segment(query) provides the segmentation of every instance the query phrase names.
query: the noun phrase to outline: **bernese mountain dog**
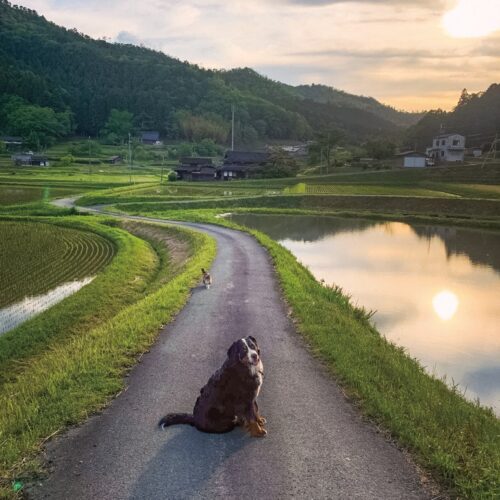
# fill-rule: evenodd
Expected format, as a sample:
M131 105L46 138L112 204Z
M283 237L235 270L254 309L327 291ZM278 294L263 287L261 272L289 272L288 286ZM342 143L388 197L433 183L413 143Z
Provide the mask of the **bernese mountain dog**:
M162 428L172 425L183 424L192 425L201 431L211 433L223 433L231 431L237 426L241 426L254 437L264 437L268 432L263 428L266 421L260 414L256 400L263 381L263 366L260 356L260 350L254 337L250 336L234 341L227 353L227 358L221 368L212 375L206 385L202 388L194 406L193 414L181 413L170 413L163 417L158 424Z

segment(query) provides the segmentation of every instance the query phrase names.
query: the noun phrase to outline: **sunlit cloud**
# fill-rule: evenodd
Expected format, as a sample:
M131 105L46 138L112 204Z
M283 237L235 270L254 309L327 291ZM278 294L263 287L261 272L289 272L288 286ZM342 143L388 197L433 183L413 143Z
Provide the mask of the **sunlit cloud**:
M491 34L500 29L500 2L497 0L458 0L457 5L443 16L443 25L448 33L454 37L465 38L471 37L472 38L481 37Z

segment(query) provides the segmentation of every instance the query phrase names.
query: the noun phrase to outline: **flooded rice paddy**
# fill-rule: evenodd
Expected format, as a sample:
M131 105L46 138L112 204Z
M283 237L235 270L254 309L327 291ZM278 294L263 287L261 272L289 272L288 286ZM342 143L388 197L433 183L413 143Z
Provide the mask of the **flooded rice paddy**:
M30 297L26 297L20 301L4 308L0 309L0 335L15 328L21 324L53 306L67 297L73 294L92 281L95 277L88 277L83 279L68 282L60 285L44 294Z
M500 415L500 232L450 227L323 217L256 215L233 215L234 221L264 232L290 250L318 278L339 286L352 297L352 302L375 312L372 320L380 332L389 340L403 347L431 373L446 378L448 384L457 384L469 399L479 399L482 404L492 407Z

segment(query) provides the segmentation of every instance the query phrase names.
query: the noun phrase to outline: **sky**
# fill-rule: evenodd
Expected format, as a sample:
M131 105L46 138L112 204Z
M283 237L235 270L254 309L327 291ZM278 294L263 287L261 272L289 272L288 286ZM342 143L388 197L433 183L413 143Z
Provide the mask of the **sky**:
M250 67L272 79L293 85L319 83L332 86L350 93L371 96L396 108L412 111L440 108L449 110L455 106L463 88L471 92L483 91L492 83L500 83L500 0L150 0L12 0L33 9L55 23L112 42L139 44L162 51L171 56L208 68L228 69L238 67Z

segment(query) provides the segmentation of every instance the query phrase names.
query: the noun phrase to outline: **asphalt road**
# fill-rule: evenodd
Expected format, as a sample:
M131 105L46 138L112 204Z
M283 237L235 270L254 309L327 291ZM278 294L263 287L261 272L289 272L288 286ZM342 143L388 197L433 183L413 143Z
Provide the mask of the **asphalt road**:
M370 424L362 420L357 411L346 400L336 383L316 359L312 357L288 316L268 254L253 238L244 233L214 226L189 224L208 233L217 239L218 252L211 271L215 282L210 290L195 288L187 305L173 322L163 329L156 343L127 378L127 387L102 414L92 417L83 425L51 441L45 450L50 477L30 490L30 498L72 499L209 499L213 498L264 499L299 498L324 499L419 499L432 497L421 485L418 472L402 453ZM234 340L247 335L254 335L261 346L265 377L259 401L261 411L268 421L266 438L251 438L239 429L223 435L204 434L189 426L175 426L162 431L157 428L158 419L169 411L190 412L200 389L225 359L227 349Z

